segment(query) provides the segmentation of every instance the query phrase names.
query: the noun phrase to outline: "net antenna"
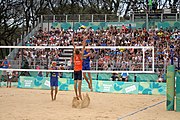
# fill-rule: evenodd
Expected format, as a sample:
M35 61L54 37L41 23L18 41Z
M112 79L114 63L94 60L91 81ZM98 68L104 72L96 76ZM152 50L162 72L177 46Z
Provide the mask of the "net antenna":
M154 46L86 46L86 48L97 49L114 49L118 50L123 49L136 49L141 51L142 57L142 68L141 68L138 70L83 70L83 72L98 73L154 73ZM45 49L47 48L51 50L52 49L56 49L75 48L72 46L0 46L0 49L3 48L23 49L23 48L30 49L34 49L36 50L41 49ZM0 68L0 70L5 71L5 70L22 71L34 71L51 72L73 72L73 70L48 70L42 69L38 70L34 69L6 69ZM147 64L147 56L146 53L149 49L151 52L150 58L149 58L151 62ZM146 66L149 65L150 67L150 69L146 69ZM82 48L82 46L77 46L77 48Z

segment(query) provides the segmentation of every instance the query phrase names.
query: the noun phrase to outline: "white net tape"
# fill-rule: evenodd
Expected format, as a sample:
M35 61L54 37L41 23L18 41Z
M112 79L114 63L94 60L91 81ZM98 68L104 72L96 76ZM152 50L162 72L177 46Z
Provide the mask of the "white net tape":
M130 73L154 73L154 47L152 46L86 46L86 48L89 48L95 51L98 49L99 51L102 50L108 50L103 53L104 54L103 56L100 54L101 52L96 55L100 58L96 59L95 66L98 69L84 70L83 71L83 72L98 73L125 73L123 72ZM12 49L26 49L24 50L33 49L34 51L38 51L40 49L49 49L49 51L53 50L54 49L73 49L73 46L0 46L0 50L1 48ZM15 71L31 71L54 72L73 72L73 67L70 68L72 69L54 70L48 70L47 67L42 69L35 69L35 66L32 70L32 68L28 69L21 69L13 68L12 66L11 70L9 67L8 69L0 68L1 71L6 71L10 70ZM108 58L109 60L106 61L106 55L107 51L111 51L112 53L113 49L116 54L115 59L111 59L112 56L109 55ZM98 68L100 63L101 58L99 57L103 57L102 60L102 64L105 64L107 63L106 69L100 69ZM132 68L123 69L119 69L119 67L122 67L124 63L124 60L129 68L130 67ZM132 49L139 51L140 52L136 52L136 54L129 52ZM126 57L130 59L132 60L124 59L126 58L122 56L128 56L128 54L131 54L132 58L130 57ZM133 64L137 64L134 66L138 66L140 68L138 69L133 69ZM82 46L77 46L77 48L82 48ZM134 58L136 62L137 63L133 62L133 60ZM95 58L93 58L92 61L95 61ZM108 69L113 67L111 66L114 66L113 69ZM117 63L118 59L120 62ZM140 59L139 61L135 59ZM117 50L119 54L117 54ZM48 63L48 67L50 66ZM93 54L97 54L97 51L96 53ZM147 53L148 55L148 56L146 55ZM106 65L102 66L104 67ZM148 65L148 69L147 67Z

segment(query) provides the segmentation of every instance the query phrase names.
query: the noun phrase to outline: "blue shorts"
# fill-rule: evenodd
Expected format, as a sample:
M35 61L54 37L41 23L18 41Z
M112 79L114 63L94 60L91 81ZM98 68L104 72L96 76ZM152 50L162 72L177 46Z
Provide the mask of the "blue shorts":
M57 87L58 85L58 78L50 78L50 86L53 87L53 86Z
M74 80L82 80L82 71L74 71Z
M90 70L90 65L88 64L83 64L82 69L85 70Z

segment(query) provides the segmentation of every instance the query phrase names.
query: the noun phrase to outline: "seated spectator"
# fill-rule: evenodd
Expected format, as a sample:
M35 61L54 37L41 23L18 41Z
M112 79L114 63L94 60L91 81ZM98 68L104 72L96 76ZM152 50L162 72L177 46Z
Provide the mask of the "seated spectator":
M65 70L65 67L63 63L61 63L59 67L60 70Z
M155 81L160 82L166 82L165 78L163 77L165 77L164 74L162 76L161 74L157 77L159 78Z
M117 73L112 73L112 75L110 79L112 81L118 81L119 79L119 77Z
M164 81L162 77L159 77L157 80L157 82L163 82Z
M41 77L43 77L43 74L41 70L39 73L38 71L38 76Z
M98 61L98 68L99 70L103 70L103 64L104 66L103 62L103 58L100 58Z
M37 76L42 77L43 77L43 75L42 71L39 71ZM40 66L38 64L36 68L38 70L40 70Z
M89 33L89 36L87 40L87 45L92 46L154 46L155 50L154 58L156 65L161 66L165 64L165 68L168 65L166 61L170 59L170 48L168 51L168 45L174 44L176 47L174 48L178 48L179 43L178 39L180 39L180 31L176 28L173 30L165 30L156 26L150 26L150 30L142 29L143 28L134 29L129 23L129 26L122 25L122 27L118 29L114 26L109 26L106 30L102 28L98 28L96 31L91 28L86 28L85 26L81 26L78 30L74 31L70 27L67 31L62 29L51 27L51 31L47 31L47 28L44 29L40 28L33 36L31 36L29 40L25 41L26 45L29 46L71 46L72 44L71 38L74 38L77 45L81 44L82 39L81 37ZM98 64L98 70L130 70L128 69L135 70L142 70L142 65L141 65L143 61L142 56L142 50L134 49L113 49L107 50L109 49L95 49L92 53L95 60L94 61L98 60L98 63L93 63L95 66ZM60 61L59 59L62 57L63 50L58 48L54 49L51 49L48 51L44 49L24 49L23 57L26 57L30 66L35 66L33 65L41 64L42 67L47 65L46 60L48 56L51 60ZM151 51L147 52L144 57L146 57L145 61L151 65L153 57L152 59ZM63 64L65 64L64 69L73 69L71 62L67 62ZM175 49L175 54L176 60L173 61L177 63L177 53L178 49ZM106 59L111 59L110 61L106 61ZM0 66L4 68L6 66L2 65ZM40 63L36 62L38 61L43 61Z
M72 66L72 60L70 59L67 63L67 70L71 70Z
M128 75L130 74L126 73L121 73L121 80L127 82L128 80Z

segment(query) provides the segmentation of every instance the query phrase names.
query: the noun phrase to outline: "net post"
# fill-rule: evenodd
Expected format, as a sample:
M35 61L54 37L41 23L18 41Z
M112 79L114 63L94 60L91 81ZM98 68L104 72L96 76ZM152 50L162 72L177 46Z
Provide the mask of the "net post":
M81 22L81 15L79 15L78 18L79 22ZM74 22L74 19L73 20Z
M145 61L145 55L144 46L142 50L143 52L143 73L145 70L144 71L145 66L144 68L145 64L144 65Z
M68 17L69 16L65 15L66 19L65 17L66 21L67 23L68 21Z
M174 111L174 105L175 93L174 95L175 91L175 66L173 65L169 65L167 68L167 86L166 90L167 88L166 93L166 107L167 111Z
M98 59L96 59L96 68L94 69L98 70Z
M92 13L91 18L91 22L94 22L94 17Z
M36 69L36 65L35 62L36 64L36 59L34 59L34 69Z
M57 21L56 20L55 16L56 17L57 16L53 15L53 22Z
M152 70L154 73L154 47L152 47Z

